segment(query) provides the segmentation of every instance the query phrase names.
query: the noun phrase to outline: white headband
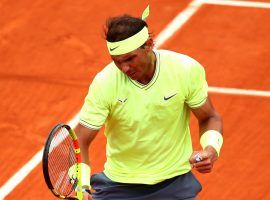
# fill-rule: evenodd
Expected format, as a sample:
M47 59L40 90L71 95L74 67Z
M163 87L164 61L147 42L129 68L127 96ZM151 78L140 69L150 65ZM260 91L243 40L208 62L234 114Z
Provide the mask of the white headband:
M128 53L140 47L147 41L149 37L148 28L145 26L143 29L134 35L126 39L119 41L115 42L111 42L107 41L107 47L110 54L111 55L120 55ZM149 6L147 6L142 15L142 20L144 20L145 21L149 14Z
M144 27L141 31L134 35L124 40L116 42L108 42L107 40L107 45L110 55L120 55L128 53L138 48L144 44L147 40L149 37L148 31L147 27Z

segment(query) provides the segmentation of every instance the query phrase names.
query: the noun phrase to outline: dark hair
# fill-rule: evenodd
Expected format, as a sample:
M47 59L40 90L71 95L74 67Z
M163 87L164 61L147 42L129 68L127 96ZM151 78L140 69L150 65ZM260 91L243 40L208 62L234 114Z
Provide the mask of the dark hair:
M109 18L106 22L105 33L105 37L107 41L111 42L115 42L123 40L128 38L134 35L143 29L145 26L148 27L147 23L143 20L139 18L134 17L125 14L125 15Z

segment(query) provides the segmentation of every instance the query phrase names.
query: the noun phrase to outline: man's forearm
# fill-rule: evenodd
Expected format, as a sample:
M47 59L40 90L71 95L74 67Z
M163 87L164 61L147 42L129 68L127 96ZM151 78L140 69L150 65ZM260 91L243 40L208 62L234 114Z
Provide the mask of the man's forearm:
M216 112L215 111L215 115L212 116L203 121L199 121L199 125L200 135L201 135L208 130L215 130L221 133L222 134L223 129L223 125L221 116Z
M79 124L78 124L75 129L75 133L77 134L78 139L81 151L82 158L82 162L89 165L89 154L88 150L92 141L93 141L98 132L98 130L92 130L85 127Z

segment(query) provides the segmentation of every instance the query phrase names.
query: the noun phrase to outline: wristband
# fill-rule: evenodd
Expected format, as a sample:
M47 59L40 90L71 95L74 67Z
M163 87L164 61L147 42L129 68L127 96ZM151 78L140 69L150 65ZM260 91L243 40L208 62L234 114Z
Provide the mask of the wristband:
M84 163L80 163L81 167L81 180L82 186L88 186L90 189L90 170L91 172L89 165L88 165Z
M215 130L208 130L202 134L200 138L200 143L203 149L204 149L208 146L212 146L216 151L219 157L220 150L222 146L223 142L223 137L221 133Z

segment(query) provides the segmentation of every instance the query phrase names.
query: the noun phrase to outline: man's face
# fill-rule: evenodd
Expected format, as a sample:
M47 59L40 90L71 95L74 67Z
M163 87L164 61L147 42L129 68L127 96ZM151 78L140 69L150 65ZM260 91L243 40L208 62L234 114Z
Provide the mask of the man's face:
M145 76L149 69L150 60L149 55L149 50L144 48L139 48L127 54L126 54L114 56L111 56L115 64L121 71L132 79L138 81L139 81Z

